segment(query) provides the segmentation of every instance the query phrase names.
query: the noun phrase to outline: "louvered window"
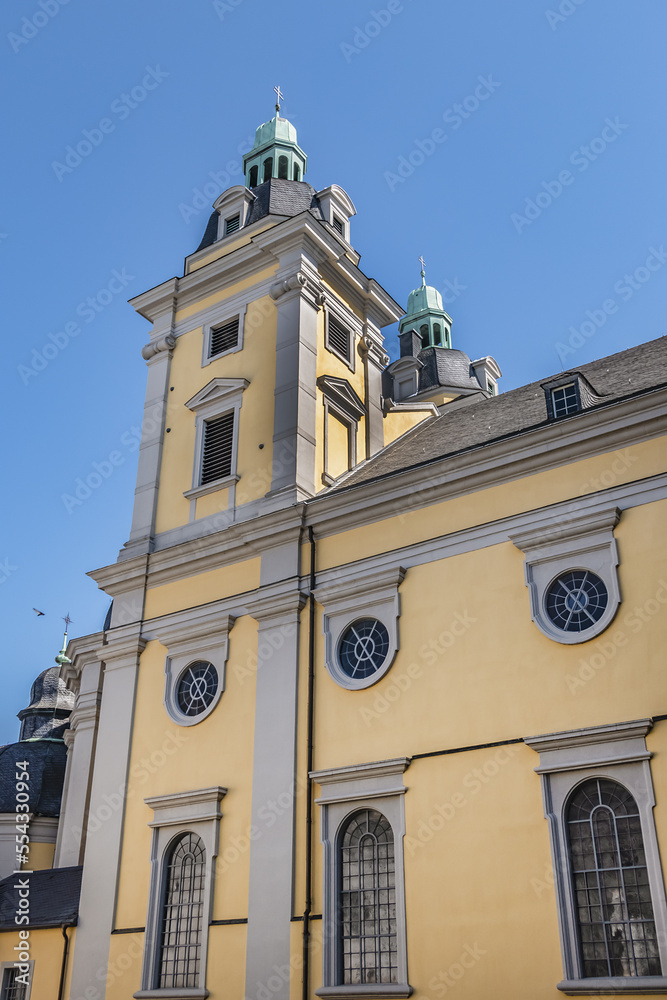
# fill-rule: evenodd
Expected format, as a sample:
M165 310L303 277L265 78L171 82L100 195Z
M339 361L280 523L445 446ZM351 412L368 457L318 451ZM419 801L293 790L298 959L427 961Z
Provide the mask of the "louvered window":
M217 327L211 329L210 339L209 358L225 352L237 346L239 335L239 317L237 316L232 319Z
M346 361L350 361L350 332L336 317L329 313L328 320L328 330L327 347L343 357Z
M225 220L225 237L238 231L240 227L240 215L238 214L234 216Z
M341 219L334 215L332 224L334 229L340 234L338 235L344 236L344 227L343 223Z
M234 431L234 410L219 417L205 421L204 432L201 485L213 482L231 475Z

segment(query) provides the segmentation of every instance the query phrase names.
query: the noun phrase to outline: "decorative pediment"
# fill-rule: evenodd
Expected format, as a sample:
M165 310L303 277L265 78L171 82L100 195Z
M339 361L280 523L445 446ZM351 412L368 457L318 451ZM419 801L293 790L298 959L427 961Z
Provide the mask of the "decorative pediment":
M358 420L365 415L366 411L364 404L349 382L344 379L326 375L317 379L317 386L332 403L354 420Z
M249 380L240 378L216 378L212 380L185 404L190 410L197 411L208 405L228 402L232 397L246 389L250 385Z

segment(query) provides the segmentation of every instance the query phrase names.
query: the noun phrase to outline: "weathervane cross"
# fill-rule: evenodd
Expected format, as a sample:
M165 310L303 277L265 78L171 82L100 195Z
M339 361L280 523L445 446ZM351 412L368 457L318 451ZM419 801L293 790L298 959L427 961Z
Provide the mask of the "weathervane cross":
M425 268L425 261L422 255L417 259L420 261L422 269L422 272L424 272Z
M73 620L69 617L69 611L66 616L64 616L62 620L65 622L66 628L66 633L68 630L69 624L71 624Z
M276 111L280 112L280 103L284 96L279 85L278 85L273 88L277 96L276 107Z

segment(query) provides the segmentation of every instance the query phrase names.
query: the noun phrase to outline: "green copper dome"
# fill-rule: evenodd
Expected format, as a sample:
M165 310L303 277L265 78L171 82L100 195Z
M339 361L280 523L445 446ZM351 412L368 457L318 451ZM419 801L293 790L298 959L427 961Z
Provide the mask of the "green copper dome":
M280 107L276 104L276 115L268 122L264 123L257 128L253 147L244 157L244 169L246 186L253 188L273 178L295 181L301 181L306 171L307 157L298 144L296 128L285 118L280 116Z
M408 298L406 315L402 318L399 324L399 334L413 328L422 336L422 347L437 346L451 348L451 319L444 309L441 293L434 287L427 285L425 281L425 271L421 270L422 284L411 292Z

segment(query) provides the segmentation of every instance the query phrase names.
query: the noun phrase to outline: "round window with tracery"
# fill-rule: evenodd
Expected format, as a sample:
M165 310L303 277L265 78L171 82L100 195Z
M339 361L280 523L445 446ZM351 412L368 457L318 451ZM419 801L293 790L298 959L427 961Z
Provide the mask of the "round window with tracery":
M384 664L389 651L389 633L384 624L375 618L362 618L349 625L342 635L339 645L338 657L341 670L350 678L356 680L367 678L376 673Z
M212 704L218 689L218 674L213 664L206 661L197 661L188 666L179 678L176 688L176 699L178 707L182 714L190 718L200 715Z
M604 582L594 573L584 570L575 570L560 575L553 582L546 593L545 606L550 620L558 629L568 632L582 632L594 626L605 612L608 602L608 593Z

